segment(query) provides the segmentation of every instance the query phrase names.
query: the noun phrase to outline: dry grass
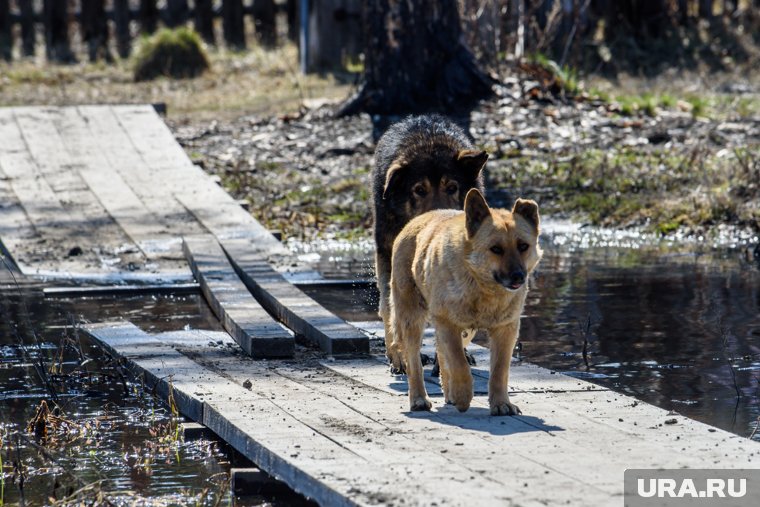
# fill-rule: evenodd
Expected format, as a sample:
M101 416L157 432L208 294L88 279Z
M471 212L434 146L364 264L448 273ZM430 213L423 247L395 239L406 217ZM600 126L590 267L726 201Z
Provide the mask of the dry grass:
M349 86L338 83L334 78L313 75L303 76L298 71L296 46L289 44L273 50L266 50L256 47L242 53L219 49L209 50L211 69L196 79L178 79L161 78L148 82L134 83L130 60L112 64L98 63L82 63L74 65L47 64L43 61L16 60L10 64L0 61L0 106L96 104L109 103L166 103L173 118L194 120L231 119L247 114L275 115L297 110L305 99L318 98L338 99L349 95Z

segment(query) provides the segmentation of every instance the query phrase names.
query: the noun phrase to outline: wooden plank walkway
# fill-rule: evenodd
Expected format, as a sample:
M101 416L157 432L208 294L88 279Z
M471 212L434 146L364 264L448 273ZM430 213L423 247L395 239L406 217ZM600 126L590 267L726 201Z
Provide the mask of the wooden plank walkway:
M255 358L290 357L294 355L295 343L293 334L271 317L251 295L235 273L226 256L214 236L184 237L183 247L188 261L208 303L225 328L246 353Z
M515 388L511 395L524 414L516 417L490 417L486 395L477 394L469 411L461 413L434 397L434 411L427 413L408 413L405 379L391 376L376 358L346 361L255 361L237 352L231 338L203 331L175 332L150 336L129 324L91 326L88 332L117 356L125 359L134 375L144 375L163 397L173 388L181 412L208 427L267 472L324 505L618 505L622 503L623 473L626 468L760 468L760 444L570 377L561 376L531 365L514 365ZM485 360L485 351L473 348L479 359ZM225 346L208 346L222 340Z
M78 107L24 107L0 109L0 240L23 275L57 279L89 280L112 285L130 283L154 284L191 282L195 273L212 308L245 349L258 357L281 357L293 354L294 338L266 313L273 315L298 335L330 354L366 354L369 348L367 336L334 315L284 279L269 263L289 259L288 250L201 169L193 164L151 106L82 106ZM206 256L202 263L211 270L226 264L225 280L214 281L189 265L206 248L214 251L213 267ZM183 238L203 235L211 239L194 249L183 248ZM223 243L225 255L215 241Z

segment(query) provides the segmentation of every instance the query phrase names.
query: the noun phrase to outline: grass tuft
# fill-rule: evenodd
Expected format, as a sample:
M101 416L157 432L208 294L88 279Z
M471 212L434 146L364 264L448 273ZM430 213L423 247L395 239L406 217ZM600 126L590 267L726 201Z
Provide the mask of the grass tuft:
M200 75L209 68L209 59L204 49L200 38L194 30L186 27L182 27L175 29L162 29L151 37L143 38L134 58L134 81L142 81L151 80L161 76L176 78L192 78Z

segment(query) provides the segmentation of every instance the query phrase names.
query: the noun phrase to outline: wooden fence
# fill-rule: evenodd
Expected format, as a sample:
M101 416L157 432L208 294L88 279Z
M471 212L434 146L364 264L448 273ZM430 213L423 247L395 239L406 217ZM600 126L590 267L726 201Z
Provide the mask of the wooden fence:
M130 55L134 34L132 28L134 21L140 34L151 34L161 25L175 27L190 22L205 41L213 45L217 41L214 19L222 18L222 37L226 45L239 49L246 48L245 16L252 16L256 35L260 43L270 46L277 43L276 16L283 11L288 19L288 36L294 39L298 36L298 0L286 0L280 3L273 0L254 0L248 3L241 0L166 0L160 8L156 0L0 0L0 58L11 60L14 44L21 42L20 53L25 56L34 56L38 29L43 29L46 57L55 61L70 62L75 60L69 32L72 22L77 23L91 61L101 57L110 59L109 44L113 33L116 50L123 59ZM20 37L14 37L14 24L19 26Z

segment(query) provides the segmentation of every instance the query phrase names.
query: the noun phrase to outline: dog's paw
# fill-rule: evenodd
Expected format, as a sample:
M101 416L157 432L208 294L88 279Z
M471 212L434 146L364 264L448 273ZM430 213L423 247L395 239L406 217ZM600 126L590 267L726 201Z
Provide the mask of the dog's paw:
M401 354L397 347L392 347L391 349L386 351L386 357L388 358L390 365L390 370L391 374L395 375L404 374L406 373L405 365Z
M473 396L473 392L472 381L468 382L460 382L453 385L449 385L448 392L445 397L447 402L453 404L460 412L464 412L469 409Z
M399 363L398 365L391 363L389 372L393 375L402 375L406 374L405 368L403 364L404 363Z
M518 415L522 413L518 406L507 401L497 403L491 403L490 409L491 415L496 416L511 416Z
M415 398L410 398L410 411L430 411L432 407L431 401L425 396L419 396Z
M465 349L465 351L464 351L467 362L470 366L475 366L477 365L475 357L471 354Z

